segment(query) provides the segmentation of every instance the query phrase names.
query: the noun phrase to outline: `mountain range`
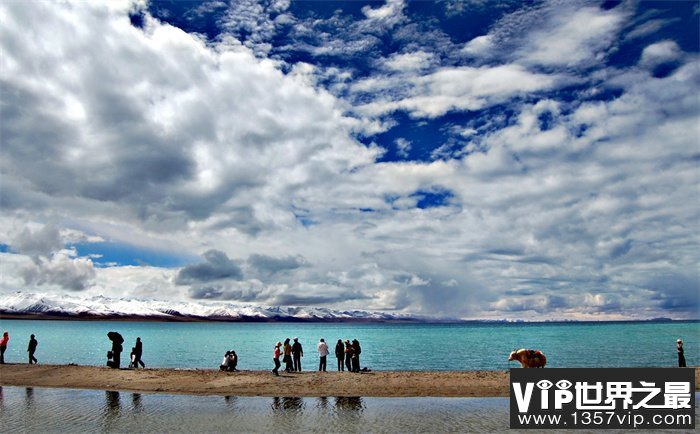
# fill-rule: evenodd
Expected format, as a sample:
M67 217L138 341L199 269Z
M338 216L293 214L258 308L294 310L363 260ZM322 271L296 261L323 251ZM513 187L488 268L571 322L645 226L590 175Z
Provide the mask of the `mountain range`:
M337 321L386 322L401 321L435 321L435 318L406 314L398 314L359 310L336 310L320 307L266 306L242 305L218 302L187 302L117 298L98 296L85 298L17 292L0 300L0 318L62 319L145 320L172 321L257 321L261 322L284 321L330 322Z

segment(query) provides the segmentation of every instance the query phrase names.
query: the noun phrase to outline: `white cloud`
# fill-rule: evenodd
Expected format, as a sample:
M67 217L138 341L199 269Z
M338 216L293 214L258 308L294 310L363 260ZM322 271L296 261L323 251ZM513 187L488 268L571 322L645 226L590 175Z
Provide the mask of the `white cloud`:
M386 69L397 71L408 71L425 69L431 65L431 61L434 57L431 53L427 53L423 51L418 51L416 52L398 54L394 54L384 61L383 64Z
M392 26L403 18L402 12L405 6L404 0L387 0L383 6L377 8L373 8L369 6L363 6L362 11L369 20L384 22Z
M400 138L395 141L395 142L397 149L397 154L404 157L408 157L410 151L412 146L411 147L411 142L407 140L404 138Z
M489 35L481 35L471 40L462 48L462 52L470 55L481 56L488 54L488 51L494 48L493 37Z
M560 8L555 9L551 14L550 19L543 28L533 31L518 54L521 59L528 63L550 66L560 66L569 67L587 65L593 62L601 62L610 50L624 21L624 16L616 10L606 12L596 7L586 7L571 11Z
M660 64L679 60L682 56L682 52L676 43L670 40L655 43L644 48L640 60L640 64L644 66L650 66L652 67Z
M394 100L378 100L356 108L357 113L369 116L378 116L398 110L408 111L412 116L434 118L453 110L462 111L472 111L484 108L518 96L556 88L565 82L565 78L531 72L519 65L512 64L492 67L456 67L442 68L430 74L406 78L407 83L411 86L406 95ZM380 83L371 83L375 86Z
M17 253L0 253L0 287L5 293L30 285L49 291L82 290L81 294L179 299L191 297L287 303L321 303L335 307L398 310L476 318L606 318L654 316L698 317L696 270L698 261L697 196L698 59L680 56L678 69L659 79L640 68L597 71L597 86L619 90L619 96L589 101L562 99L550 92L571 83L586 87L589 77L537 72L537 66L591 68L612 49L624 11L581 8L568 23L564 14L539 26L524 46L501 34L506 21L521 23L512 33L530 35L533 10L507 17L481 40L497 50L514 49L499 62L443 66L422 74L432 53L415 45L387 60L394 67L357 82L348 70L325 71L306 65L290 66L264 58L264 46L245 47L232 37L209 43L147 17L145 32L129 25L126 5L90 3L0 3L3 141L0 240ZM376 162L383 150L358 143L353 134L386 131L394 122L387 114L400 109L415 117L435 118L451 111L480 110L504 104L513 115L480 124L455 121L454 158L429 162ZM61 249L63 243L108 240L175 251L190 256L218 250L197 268L118 267L95 268L90 260ZM668 44L648 47L647 58L667 58L675 49ZM369 21L383 19L388 8L404 5L391 2L365 12ZM394 144L401 153L419 142L403 132ZM350 95L344 102L319 86L326 80ZM436 195L434 207L417 209L419 200ZM368 104L352 107L353 97L373 94ZM187 285L176 285L182 269L190 272ZM372 41L358 39L351 50L371 47ZM262 21L259 42L268 44L268 34ZM562 39L547 49L547 37ZM590 29L580 27L583 19L591 19ZM367 117L348 117L350 111Z

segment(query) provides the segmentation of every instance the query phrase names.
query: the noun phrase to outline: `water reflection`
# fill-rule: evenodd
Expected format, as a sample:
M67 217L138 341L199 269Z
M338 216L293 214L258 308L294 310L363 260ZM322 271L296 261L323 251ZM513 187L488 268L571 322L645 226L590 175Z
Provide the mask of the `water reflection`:
M119 421L121 414L120 394L116 391L106 391L105 394L106 400L103 409L103 419L105 430L112 430L117 428L116 425Z
M351 427L356 427L359 431L364 424L363 419L363 415L364 405L361 397L335 397L335 413L334 415L340 426Z
M205 397L180 395L143 394L128 392L2 387L0 391L0 425L3 432L209 432L229 432L233 429L238 432L381 432L392 433L415 432L490 432L506 430L509 408L507 398L467 399L324 397L310 398L288 397L267 398L222 396Z
M231 410L236 410L238 397L232 396L224 396L224 401L226 405L227 408Z
M142 399L141 394L137 393L133 393L132 396L132 408L134 413L139 413L143 412Z
M301 412L304 406L302 398L296 397L274 397L271 406L274 411L282 411Z
M326 397L320 397L317 399L316 408L325 410L328 409L328 403L329 405L328 398Z
M27 407L28 408L29 408L33 405L34 401L34 389L28 386L25 390L25 400Z
M364 405L361 397L336 397L335 405L337 410L346 411L351 411L360 412L364 409Z
M296 397L274 397L271 404L272 414L272 419L273 431L278 431L282 430L287 431L296 432L300 431L301 415L302 417L304 405L302 398Z

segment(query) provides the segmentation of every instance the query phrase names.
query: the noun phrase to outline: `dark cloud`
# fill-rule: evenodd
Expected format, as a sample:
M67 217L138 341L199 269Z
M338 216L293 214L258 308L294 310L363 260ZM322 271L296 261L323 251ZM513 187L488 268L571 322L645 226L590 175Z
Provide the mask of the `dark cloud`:
M353 300L358 300L369 299L372 298L358 291L345 291L337 294L327 295L309 295L288 293L280 294L271 299L272 303L276 305L325 305Z
M665 310L678 311L683 311L693 313L697 318L700 314L700 278L696 275L689 275L680 273L668 274L664 274L650 279L645 286L655 292L652 299L658 302L659 306Z
M292 270L311 265L302 255L281 257L275 257L259 254L252 254L248 259L248 264L260 273L267 275L273 275L278 273Z
M567 297L555 295L543 295L530 295L522 297L505 298L498 301L495 305L499 311L505 312L518 313L532 311L543 314L556 312L558 310L571 307L571 297Z
M240 267L223 252L216 250L209 250L203 254L205 262L184 267L179 271L175 281L176 284L181 285L195 284L220 280L239 280L243 279L243 273Z
M56 254L49 258L43 256L34 258L33 263L22 268L21 273L24 279L26 285L51 286L55 286L72 291L82 291L92 286L96 274L92 263L89 259L71 258L64 254Z
M30 255L48 255L63 248L63 244L58 229L52 225L46 225L41 228L31 232L30 228L26 228L19 234L15 237L11 244L12 250L18 253Z
M206 285L191 287L188 291L189 297L193 299L212 300L220 300L246 302L259 302L264 301L264 297L261 297L261 290L252 288L242 289L234 289L228 288L223 285Z

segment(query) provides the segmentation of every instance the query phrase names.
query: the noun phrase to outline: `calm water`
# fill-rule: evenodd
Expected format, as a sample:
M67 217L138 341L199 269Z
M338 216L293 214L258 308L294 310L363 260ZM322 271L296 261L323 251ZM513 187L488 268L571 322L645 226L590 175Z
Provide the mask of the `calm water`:
M319 432L432 433L455 432L507 432L509 424L508 398L263 398L209 397L178 395L142 394L127 392L10 387L0 387L0 418L3 433L26 432L48 433L89 432L127 432L131 433L152 432L257 432L274 433ZM700 425L700 411L696 409L696 425Z
M687 365L700 365L700 322L644 323L504 324L390 324L228 323L102 322L1 320L0 329L9 331L11 340L4 359L11 363L26 362L29 336L35 334L39 342L36 356L40 363L59 364L104 365L111 345L105 334L113 329L125 337L123 365L137 336L144 342L143 359L148 367L217 368L225 351L232 348L239 354L239 369L270 369L273 344L288 337L298 336L307 353L301 364L306 369L317 368L318 358L315 345L321 337L325 338L332 350L337 339L358 339L362 345L362 365L377 370L466 370L470 369L503 370L516 364L506 362L508 355L513 348L536 348L546 352L549 367L638 367L673 366L677 364L675 341L679 337L684 340ZM335 360L329 357L328 368L335 368Z

